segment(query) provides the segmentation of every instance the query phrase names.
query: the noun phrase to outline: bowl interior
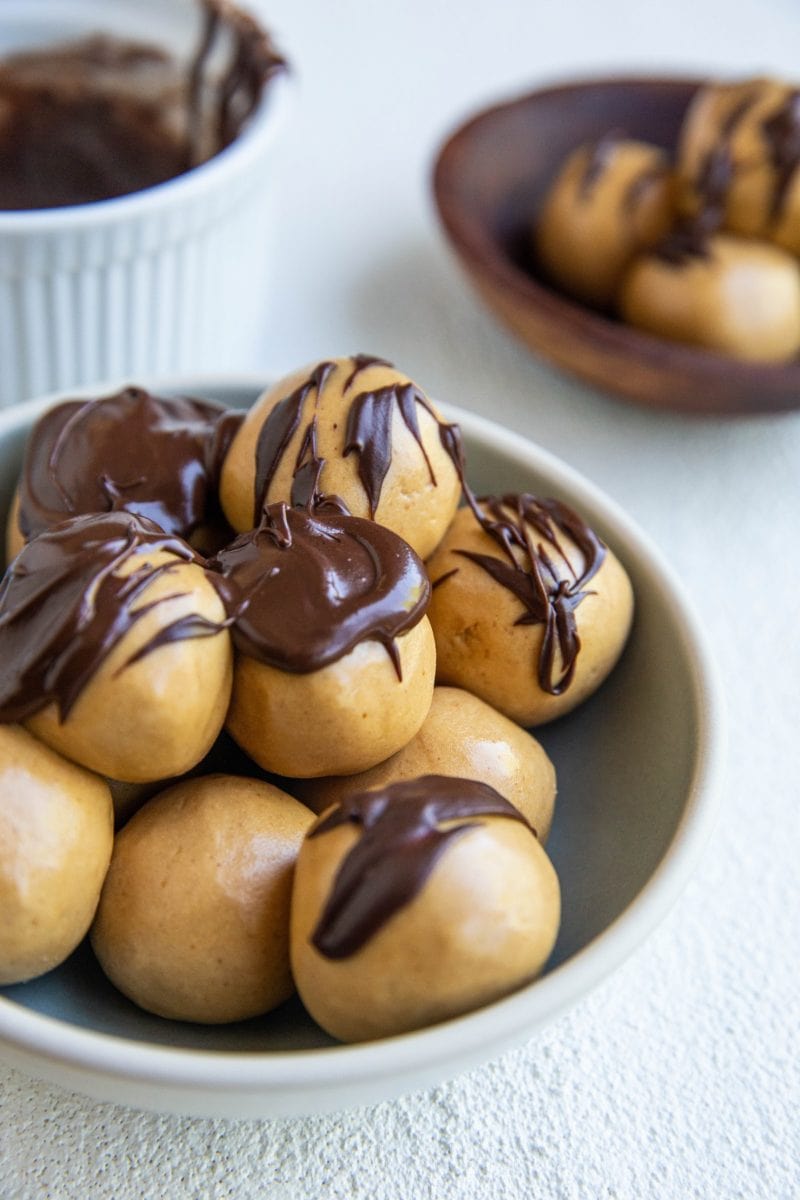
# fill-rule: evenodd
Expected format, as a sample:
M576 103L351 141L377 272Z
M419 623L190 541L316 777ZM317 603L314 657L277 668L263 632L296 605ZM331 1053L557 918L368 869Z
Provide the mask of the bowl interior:
M707 734L703 675L703 654L687 624L684 607L639 533L590 485L536 448L468 414L446 410L464 428L469 479L478 492L519 489L557 496L575 505L616 550L632 576L637 600L635 624L621 663L595 697L573 714L536 732L555 763L559 785L554 826L548 847L561 880L564 923L547 973L566 969L630 907L657 871L692 805ZM201 1027L160 1020L135 1008L106 981L85 944L60 968L33 982L0 989L0 1042L3 1034L3 1008L12 1005L58 1018L61 1022L138 1042L221 1051L268 1052L318 1048L332 1044L294 1000L269 1017L226 1027ZM36 409L29 405L3 416L0 437L0 510L4 519L18 474L26 431ZM244 408L261 390L251 386L200 386L179 388ZM530 1020L535 1023L536 983L525 989L531 999Z
M796 408L800 402L800 363L770 364L740 362L727 355L658 338L572 300L540 276L530 248L530 229L545 195L566 156L578 146L614 130L674 152L685 111L702 80L666 78L623 78L578 82L543 89L483 111L462 125L445 143L436 160L433 183L436 201L445 230L487 305L537 353L604 390L646 404L688 411L719 412L760 412Z

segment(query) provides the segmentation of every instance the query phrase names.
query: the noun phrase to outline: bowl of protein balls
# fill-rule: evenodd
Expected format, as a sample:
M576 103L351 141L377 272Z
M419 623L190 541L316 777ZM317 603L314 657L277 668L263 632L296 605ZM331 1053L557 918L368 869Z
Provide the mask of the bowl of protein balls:
M643 405L688 413L743 414L795 409L800 395L800 94L793 83L769 77L730 81L645 76L583 80L541 89L478 113L449 137L436 159L434 190L443 226L470 279L491 310L535 352L600 389Z
M711 826L721 736L718 695L702 632L671 571L624 513L567 465L490 422L430 399L423 386L378 355L362 353L311 363L280 379L141 380L36 400L0 414L0 475L7 547L0 617L0 1054L20 1069L96 1097L156 1109L205 1115L290 1116L370 1103L439 1082L527 1038L617 966L655 925L682 887Z

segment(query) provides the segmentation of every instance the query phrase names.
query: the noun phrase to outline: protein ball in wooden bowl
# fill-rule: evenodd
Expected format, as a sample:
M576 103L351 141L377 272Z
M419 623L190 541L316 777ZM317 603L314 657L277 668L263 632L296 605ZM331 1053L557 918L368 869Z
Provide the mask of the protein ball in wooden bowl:
M350 797L326 812L307 833L298 857L292 898L291 965L300 996L315 1020L334 1037L351 1042L390 1036L431 1025L495 1000L534 978L541 971L555 943L560 917L560 892L555 870L526 821L510 803L485 784L442 776L429 776Z
M287 999L294 990L289 963L289 911L293 869L302 838L314 815L296 800L265 782L233 776L214 775L182 782L147 802L116 837L114 852L92 932L92 944L101 966L116 987L141 1007L167 1018L204 1023L228 1023L265 1013Z
M675 214L675 182L668 155L658 147L611 133L590 144L581 146L568 156L552 185L533 226L533 248L536 261L549 278L570 295L603 309L612 306L623 272L635 255L655 244L668 232Z
M524 727L542 724L574 709L602 683L620 656L632 622L633 596L630 580L618 560L573 509L557 500L523 494L475 500L460 510L428 567L434 591L429 612L437 644L437 682L466 688Z
M248 414L233 441L222 468L220 497L227 519L235 529L245 532L259 523L263 506L280 501L304 508L326 498L338 498L353 515L374 519L406 540L423 559L440 540L459 502L460 482L447 445L447 427L426 395L409 377L381 359L358 355L326 361L299 370L266 390Z

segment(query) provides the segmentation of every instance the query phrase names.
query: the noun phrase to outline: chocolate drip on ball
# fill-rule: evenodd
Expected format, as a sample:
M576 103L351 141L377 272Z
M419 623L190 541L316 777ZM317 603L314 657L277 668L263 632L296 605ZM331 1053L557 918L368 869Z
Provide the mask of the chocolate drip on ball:
M154 521L165 532L187 538L200 525L218 515L217 486L222 460L244 414L224 410L212 403L188 398L161 398L133 386L105 399L69 401L50 410L35 425L27 446L20 487L19 527L26 540L69 517L90 513L127 511Z
M540 687L549 694L560 695L570 686L581 645L574 612L587 594L585 586L598 571L606 555L606 550L599 538L569 506L555 499L541 499L527 493L475 499L465 485L467 500L480 526L501 550L502 557L456 549L455 553L472 561L517 598L524 609L514 624L519 625L543 624L545 628L537 668ZM561 535L567 535L580 552L583 564L579 573L569 566L573 578L564 579L554 561L555 554L567 565L569 560L559 541ZM562 664L560 674L556 677L556 655Z
M780 217L787 200L792 180L800 162L800 90L793 90L775 114L762 123L762 132L768 147L771 166L776 176L776 183L773 195L770 216L773 221Z
M346 799L313 826L307 837L319 837L344 824L359 826L361 835L341 864L311 940L318 951L330 959L348 958L362 948L399 910L408 905L422 889L440 857L452 842L480 824L479 817L498 816L516 820L531 828L520 812L489 785L475 781L431 774L414 780L394 783L381 790L359 793ZM444 822L459 822L444 829L438 827Z
M587 201L597 183L612 161L620 142L625 136L621 130L615 129L609 131L587 146L587 158L578 188L578 195L581 200Z
M286 672L303 673L315 671L344 656L359 643L371 639L384 644L400 678L400 660L394 640L422 620L430 600L430 586L421 560L401 538L382 526L328 507L310 511L278 503L266 507L259 527L240 536L208 562L211 569L220 572L231 618L234 643L242 653Z
M164 603L184 595L177 586L174 594L138 604L152 580L171 571L178 562L203 562L182 540L167 535L152 521L122 512L73 518L41 534L21 551L0 582L0 723L23 721L54 701L63 722L81 694L115 646L142 617ZM189 638L214 636L225 626L189 613L166 624L125 663L129 666L160 646ZM144 550L169 552L175 559L154 567ZM142 560L126 575L118 574L125 564L139 554Z
M288 450L289 444L300 427L307 399L314 394L314 406L305 426L299 451L293 465L289 501L293 506L313 508L332 499L324 493L321 486L325 462L317 453L317 403L336 364L322 361L293 392L275 405L267 417L257 438L254 495L254 524L258 523L274 477ZM370 516L374 519L392 456L392 420L396 408L418 446L426 464L431 482L435 486L436 480L420 431L417 410L420 406L437 422L443 444L448 448L444 431L448 427L440 421L425 395L411 382L398 382L370 391L366 390L353 395L348 410L342 458L355 451L358 455L358 473L368 501ZM359 374L372 366L391 366L386 360L361 354L352 357L353 371L344 383L343 394L352 390Z

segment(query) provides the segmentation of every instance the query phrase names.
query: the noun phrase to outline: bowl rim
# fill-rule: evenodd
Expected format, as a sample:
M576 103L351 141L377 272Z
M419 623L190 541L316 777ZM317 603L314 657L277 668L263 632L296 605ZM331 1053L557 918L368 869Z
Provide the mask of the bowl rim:
M723 768L725 740L722 691L701 625L679 579L647 536L619 505L576 470L528 439L480 415L436 401L446 420L459 420L465 433L523 466L545 473L614 530L615 546L623 558L634 555L658 579L676 621L692 671L691 684L698 721L694 750L695 760L681 819L658 867L633 900L603 932L551 972L509 996L479 1010L426 1029L368 1043L266 1053L175 1047L82 1028L0 996L0 1057L6 1047L92 1075L155 1087L190 1088L244 1095L269 1094L286 1090L308 1094L336 1086L343 1091L386 1078L440 1070L455 1075L461 1060L487 1061L570 1007L615 970L667 915L689 878L714 827ZM256 396L279 372L143 378L138 386L200 395L222 390ZM0 437L22 428L52 404L68 396L101 395L124 386L119 380L55 393L0 411Z
M476 128L501 118L507 113L559 95L615 87L653 87L698 88L709 80L692 74L652 75L622 73L604 76L580 76L521 91L475 111L446 134L436 150L431 173L432 188L440 221L457 251L485 277L546 315L554 324L569 321L577 337L590 336L595 345L621 354L635 346L642 359L656 369L667 356L674 371L701 378L715 379L734 370L748 389L771 388L784 381L792 381L800 394L800 359L782 363L765 363L734 359L721 352L671 341L609 317L565 295L517 266L482 222L452 202L460 172L458 162ZM796 408L800 399L787 400L780 408ZM756 411L763 414L773 409L764 406ZM675 406L680 411L693 411L687 406Z

